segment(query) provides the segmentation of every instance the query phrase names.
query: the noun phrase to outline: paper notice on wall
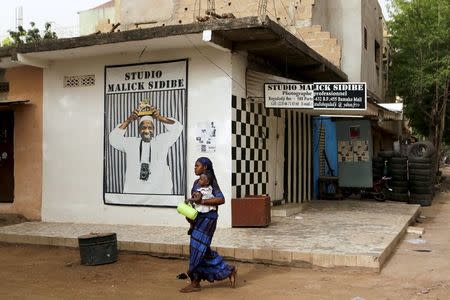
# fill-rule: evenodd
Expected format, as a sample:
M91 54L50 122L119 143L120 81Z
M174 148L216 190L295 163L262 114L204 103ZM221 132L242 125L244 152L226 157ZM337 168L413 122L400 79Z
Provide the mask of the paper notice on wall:
M198 152L207 153L216 152L216 124L212 121L207 122L201 122L197 124L195 140L196 140L197 150Z
M366 140L356 140L358 141L353 141L353 161L356 162L365 162L369 161L369 149L368 144L370 143Z
M338 162L353 162L352 144L351 141L339 141L338 148Z

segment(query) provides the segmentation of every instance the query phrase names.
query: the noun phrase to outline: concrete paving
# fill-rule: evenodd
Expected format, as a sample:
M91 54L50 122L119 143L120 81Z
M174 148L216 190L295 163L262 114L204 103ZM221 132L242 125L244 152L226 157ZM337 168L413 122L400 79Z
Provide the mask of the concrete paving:
M295 215L304 211L308 203L304 203L306 204L285 204L271 207L271 216L274 217L291 217L289 216Z
M416 219L420 212L420 206L396 202L349 201L315 201L304 207L301 213L287 217L273 217L270 226L263 228L245 228L217 229L211 246L227 259L304 267L353 267L379 271L405 233L408 226ZM157 256L170 257L187 257L189 252L189 238L186 234L187 228L144 226L33 222L28 222L15 225L0 227L0 242L36 244L72 247L78 247L77 237L94 232L117 232L119 250L142 252Z

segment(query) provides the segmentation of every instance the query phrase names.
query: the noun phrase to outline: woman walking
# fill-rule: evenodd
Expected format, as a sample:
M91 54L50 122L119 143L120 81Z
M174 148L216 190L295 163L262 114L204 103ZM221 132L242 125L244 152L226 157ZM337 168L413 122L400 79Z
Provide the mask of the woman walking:
M217 207L225 202L224 198L216 179L212 163L207 157L201 157L196 161L194 170L196 175L200 175L208 171L212 176L212 191L213 197L208 199L201 199L201 193L195 193L195 202L198 204L211 207L208 213L198 213L190 238L190 251L188 275L191 281L189 285L179 291L185 293L201 291L200 280L206 280L210 282L223 280L227 278L229 279L231 287L235 287L236 282L237 268L226 263L221 256L210 248L211 243L216 227L218 215ZM200 187L198 178L194 183L191 192L193 195Z

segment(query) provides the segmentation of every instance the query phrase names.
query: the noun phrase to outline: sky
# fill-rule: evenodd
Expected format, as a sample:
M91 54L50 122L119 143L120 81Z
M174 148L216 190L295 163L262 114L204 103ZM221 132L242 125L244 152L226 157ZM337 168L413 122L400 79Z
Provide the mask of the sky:
M58 30L58 27L70 27L75 28L78 24L78 16L77 12L91 8L108 1L106 0L85 0L65 1L61 0L57 1L53 0L2 0L0 14L0 37L8 36L7 31L15 29L15 8L21 6L23 7L23 23L25 28L29 28L29 22L34 21L38 28L42 29L46 21L55 22L54 29ZM383 8L384 16L387 17L385 6L385 3L390 0L378 0L382 8Z
M378 0L383 11L383 14L386 19L388 19L388 13L386 8L386 4L387 4L391 1L389 0Z
M55 22L56 27L71 27L78 26L78 16L77 12L94 7L108 1L106 0L79 0L73 1L61 0L57 1L53 0L1 0L0 19L0 37L8 36L7 31L15 29L15 11L16 7L23 6L23 23L25 28L28 29L30 21L34 21L39 29L42 29L46 21Z

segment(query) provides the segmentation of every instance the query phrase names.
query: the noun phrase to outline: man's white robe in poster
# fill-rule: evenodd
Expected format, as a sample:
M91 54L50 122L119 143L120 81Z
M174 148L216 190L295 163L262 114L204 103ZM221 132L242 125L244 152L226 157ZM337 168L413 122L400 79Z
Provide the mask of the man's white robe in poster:
M170 124L162 123L167 131L159 134L151 139L150 143L145 142L139 137L124 137L126 129L120 129L118 125L109 135L109 141L112 147L118 150L126 153L126 170L123 193L138 194L173 194L173 185L171 172L167 163L167 155L170 148L176 141L179 137L183 129L183 125L176 120L170 119L176 123ZM147 180L140 180L141 163L149 163L150 176ZM151 160L149 154L151 147Z

